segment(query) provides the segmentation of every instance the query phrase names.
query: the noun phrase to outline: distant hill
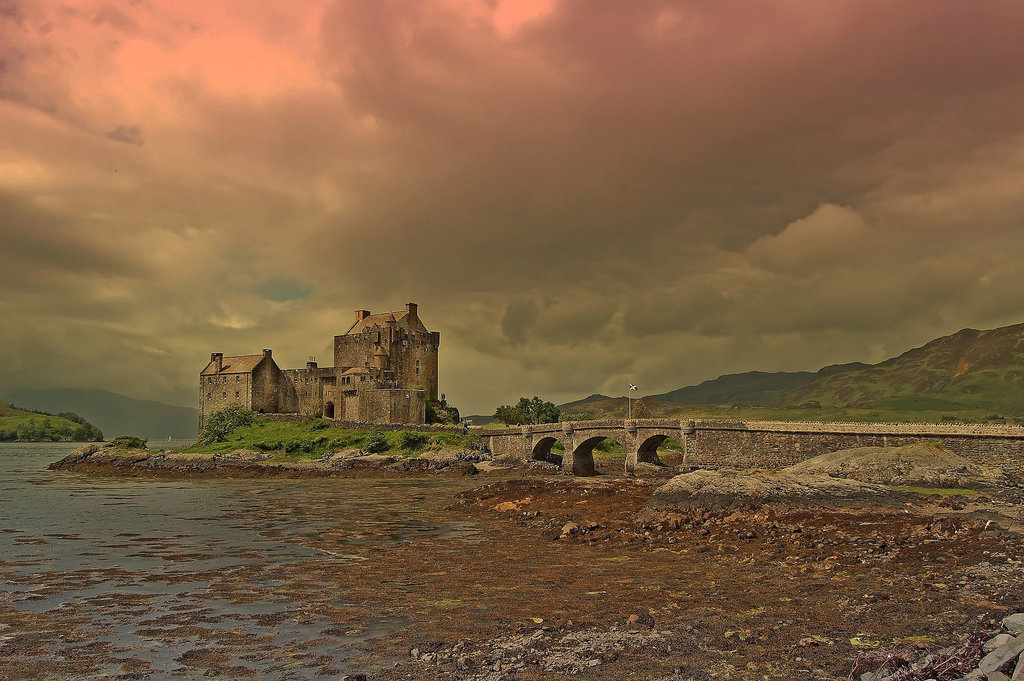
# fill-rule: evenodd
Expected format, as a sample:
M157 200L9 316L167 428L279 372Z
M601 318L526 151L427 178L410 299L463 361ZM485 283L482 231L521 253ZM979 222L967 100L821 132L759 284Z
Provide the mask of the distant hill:
M769 373L757 371L724 375L714 379L705 381L696 386L685 387L650 397L667 402L690 404L726 404L773 405L786 398L787 395L810 384L816 376L814 372L781 372Z
M559 405L558 408L562 411L575 411L584 406L595 402L599 402L604 400L613 399L601 394L592 394L585 398Z
M965 329L937 339L877 364L851 363L825 367L816 372L751 372L725 375L702 383L633 401L653 417L824 420L933 421L948 420L1024 422L1024 323L990 330ZM591 396L562 406L562 410L583 411L596 418L623 418L626 413L626 397Z
M990 330L965 329L951 335L942 337L875 365L851 364L826 367L820 370L808 384L790 392L784 399L790 404L817 402L824 408L871 408L901 411L914 409L958 411L966 409L988 411L1004 415L1024 415L1024 323Z
M4 402L0 402L0 442L19 441L75 441L79 442L101 440L103 436L101 431L78 414L68 413L55 414L34 412L17 408Z
M169 437L184 438L196 436L198 425L198 409L175 406L148 400L141 400L103 390L87 389L27 390L5 395L5 400L22 408L43 410L49 412L73 412L80 415L99 428L108 439L127 434L156 439Z

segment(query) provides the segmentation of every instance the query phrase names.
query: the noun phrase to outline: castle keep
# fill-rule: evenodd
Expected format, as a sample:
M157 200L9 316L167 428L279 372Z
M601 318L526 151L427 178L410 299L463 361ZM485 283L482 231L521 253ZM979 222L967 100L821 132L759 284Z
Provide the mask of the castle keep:
M279 369L269 348L259 354L235 356L212 353L210 362L200 373L200 431L209 416L220 409L237 405L260 413L319 414L326 418L381 423L425 424L427 400L437 400L439 332L429 332L419 318L417 304L408 303L405 310L375 314L365 310L356 310L354 324L345 333L334 337L334 367L321 367L313 360L300 369Z

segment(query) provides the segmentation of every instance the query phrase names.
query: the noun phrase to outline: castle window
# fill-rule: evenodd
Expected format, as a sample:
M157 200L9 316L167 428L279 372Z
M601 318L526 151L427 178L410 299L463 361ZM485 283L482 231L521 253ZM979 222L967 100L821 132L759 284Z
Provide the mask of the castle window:
M420 371L420 361L418 358L415 362L415 371L416 375L419 375Z
M208 400L209 399L212 398L212 393L208 392L206 396Z
M223 398L226 398L227 396L227 392L225 392L227 391L223 392Z
M240 375L236 375L236 383L240 382Z
M239 391L235 391L235 398L239 398L240 397L240 393Z
M226 376L222 376L222 383L226 383L227 382L227 378Z

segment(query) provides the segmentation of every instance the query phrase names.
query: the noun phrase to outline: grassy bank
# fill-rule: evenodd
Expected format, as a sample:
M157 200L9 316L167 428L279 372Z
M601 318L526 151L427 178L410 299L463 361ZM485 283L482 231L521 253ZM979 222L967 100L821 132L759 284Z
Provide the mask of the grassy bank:
M19 409L0 401L0 442L49 442L64 441L83 442L101 440L103 436L101 431L78 415L69 413L56 415Z
M333 427L325 419L313 418L299 422L282 422L256 417L252 423L235 428L224 434L217 440L204 440L180 451L192 453L227 453L237 449L249 449L270 453L281 459L297 459L318 457L328 453L357 448L370 452L406 456L411 456L427 451L476 448L480 439L475 435L449 431L435 432L362 430Z

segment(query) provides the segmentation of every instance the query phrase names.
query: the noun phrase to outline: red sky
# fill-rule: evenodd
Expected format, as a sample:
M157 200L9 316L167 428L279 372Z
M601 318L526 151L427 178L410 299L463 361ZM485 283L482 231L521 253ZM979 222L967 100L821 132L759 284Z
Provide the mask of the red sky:
M194 404L195 378L211 351L247 353L271 346L282 366L298 366L349 327L355 308L396 309L415 300L427 325L442 332L441 390L466 413L485 412L528 393L560 401L596 392L621 395L630 379L647 395L736 371L814 369L833 361L876 361L965 326L988 327L1024 321L1024 68L1024 11L1019 2L811 0L673 2L656 0L229 2L0 2L0 352L0 394L30 387L100 387L139 397Z

